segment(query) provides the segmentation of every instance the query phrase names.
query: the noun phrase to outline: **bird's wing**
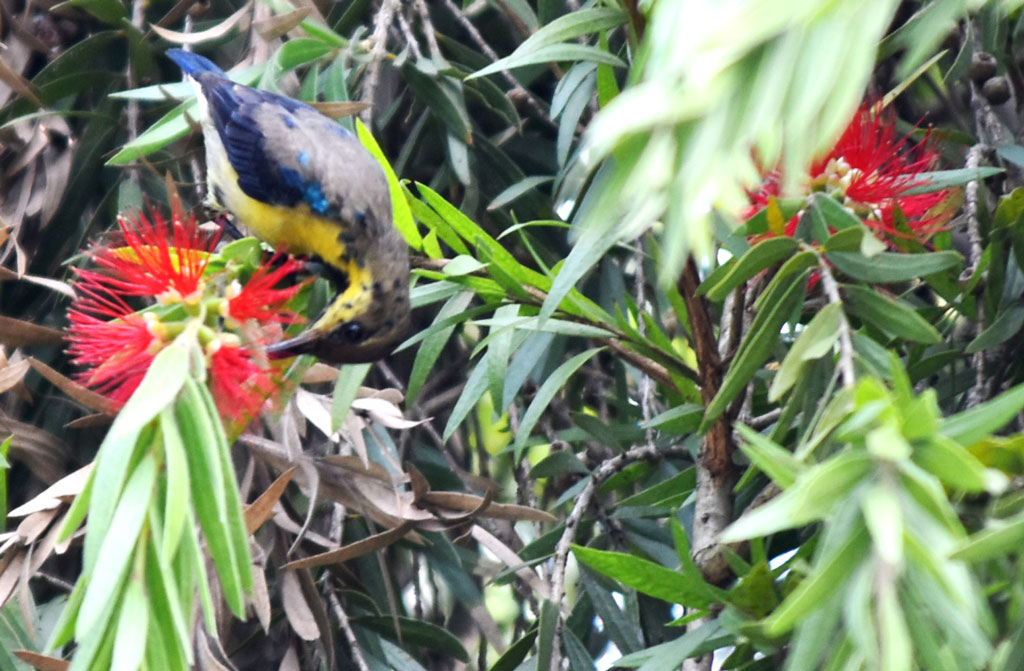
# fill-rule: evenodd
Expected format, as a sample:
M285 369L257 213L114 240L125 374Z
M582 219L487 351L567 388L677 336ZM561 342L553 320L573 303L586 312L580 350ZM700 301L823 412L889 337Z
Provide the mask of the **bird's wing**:
M236 84L217 78L200 77L200 82L209 104L209 112L243 192L250 197L271 204L289 206L305 201L316 214L348 222L362 218L368 210L379 209L376 202L382 188L385 195L387 187L380 168L353 135L336 122L303 103L273 93Z

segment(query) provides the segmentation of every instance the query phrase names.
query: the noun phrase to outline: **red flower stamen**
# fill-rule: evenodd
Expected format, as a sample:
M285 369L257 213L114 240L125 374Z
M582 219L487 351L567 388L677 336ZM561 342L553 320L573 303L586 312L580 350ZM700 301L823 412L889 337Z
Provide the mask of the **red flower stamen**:
M856 213L866 225L889 237L907 237L905 232L897 230L894 214L898 206L915 238L923 242L942 229L952 212L942 212L941 204L952 194L948 189L929 193L913 194L906 193L924 182L919 175L935 168L939 153L932 147L930 134L914 145L908 136L899 136L896 131L894 114L889 110L878 110L876 105L865 105L855 115L831 151L813 163L809 171L809 188L813 191L823 191L834 197ZM774 172L768 175L757 192L751 195L751 207L744 218L748 218L767 205L769 198L780 196L780 177ZM785 235L794 235L798 220L795 216L785 226Z
M266 399L278 389L267 370L262 370L253 359L248 351L240 347L217 340L210 344L210 379L213 396L222 417L238 421L245 421L257 415Z
M276 254L271 260L256 269L244 286L234 283L227 290L228 299L222 306L222 316L237 323L252 319L266 323L291 324L303 321L302 317L293 311L284 307L308 281L282 289L274 289L275 285L288 275L302 269L303 263L290 259L278 264L276 268L269 270L279 258Z

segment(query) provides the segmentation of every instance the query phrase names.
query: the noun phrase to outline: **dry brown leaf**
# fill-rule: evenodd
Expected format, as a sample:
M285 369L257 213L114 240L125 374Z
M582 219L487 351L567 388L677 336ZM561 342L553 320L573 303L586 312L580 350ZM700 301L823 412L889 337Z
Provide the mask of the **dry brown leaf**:
M289 646L287 651L278 668L278 671L300 671L299 659L294 646Z
M320 362L316 362L303 373L302 384L315 384L331 382L335 382L339 373L339 369Z
M102 413L95 413L70 421L63 426L67 429L80 430L111 424L114 418L110 415Z
M477 513L485 517L515 521L556 522L556 517L544 511L522 505L495 503L491 502L485 509ZM445 492L428 492L424 497L424 504L457 510L476 510L483 499L479 496L457 492L443 491Z
M335 550L305 558L292 561L280 567L286 570L291 569L308 568L341 563L348 560L382 549L396 542L406 535L414 526L408 521L393 529L373 535Z
M249 2L221 23L206 30L193 33L183 33L163 28L155 24L151 24L151 30L161 37L176 44L197 44L224 36L232 30L237 24L241 32L248 29L251 10L251 2Z
M296 471L296 467L292 467L283 473L254 501L245 509L245 519L247 531L250 535L263 525L272 515L273 508L279 500L288 484Z
M412 495L414 504L420 505L424 496L429 490L429 483L419 470L411 462L407 467L410 480Z
M286 571L281 573L281 592L283 606L287 619L298 636L307 641L314 641L319 639L320 633L311 609L304 596L298 579L294 571Z
M0 607L3 607L8 601L21 577L26 557L24 549L20 549L10 553L10 560L6 562L0 575Z
M273 520L276 525L286 532L297 535L302 531L302 527L283 512L279 512L273 516ZM325 548L336 549L339 545L332 540L315 532L310 530L306 530L303 535L303 540L312 542Z
M32 666L39 671L67 671L70 667L70 662L57 658L26 650L14 650L13 653L22 661Z
M271 17L253 22L253 28L263 40L270 42L283 36L293 29L307 17L311 11L307 6L284 14L271 16Z
M117 406L107 398L81 385L34 358L28 357L32 367L45 378L74 400L91 410L111 415L116 414Z
M9 457L13 460L22 462L42 481L46 483L54 482L66 473L65 464L69 451L65 442L55 435L37 426L16 420L0 409L0 432L13 435Z
M59 480L29 501L9 512L8 517L23 517L42 510L47 510L59 507L63 502L68 502L83 490L94 464L88 464Z
M330 399L326 396L310 392L300 387L296 391L294 398L295 405L304 418L326 436L331 437L334 432L331 425Z
M363 111L372 107L371 103L359 101L337 101L333 102L314 102L310 104L323 114L334 119L357 115Z
M57 514L57 510L45 510L33 513L25 518L19 525L17 529L18 534L23 540L25 544L29 544L34 543L37 539L46 529Z
M540 579L537 573L522 560L510 547L488 531L478 525L474 524L471 530L472 537L491 552L510 569L514 569L515 573L536 592L540 598L549 599L550 595L548 584Z
M227 656L220 647L219 642L202 628L199 636L200 640L196 642L198 667L202 671L237 671L235 667L228 661Z
M352 401L352 409L368 413L371 419L375 422L389 428L405 429L420 425L430 419L415 421L405 419L397 406L386 400L379 398L358 398Z
M250 597L253 610L265 633L269 633L272 613L265 573L262 567L253 564L252 568L253 582L253 589Z
M38 285L65 296L72 299L76 298L76 294L70 284L59 280L28 274L24 274L19 279ZM62 338L63 338L63 332L59 332Z
M9 365L0 370L0 393L7 391L22 381L27 372L30 367L30 363L26 360L22 360Z
M0 343L12 348L22 347L32 345L58 345L64 342L64 332L59 330L38 325L6 316L0 316Z

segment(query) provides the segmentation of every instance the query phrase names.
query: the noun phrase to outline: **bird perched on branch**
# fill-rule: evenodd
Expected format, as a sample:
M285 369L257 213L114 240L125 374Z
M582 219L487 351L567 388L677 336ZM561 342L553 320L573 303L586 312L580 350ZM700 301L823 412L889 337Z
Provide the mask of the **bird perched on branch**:
M294 255L320 257L337 286L339 294L305 332L266 348L272 359L310 353L331 363L369 362L385 356L404 332L409 320L409 266L407 246L393 225L389 188L382 168L351 132L310 106L287 97L232 82L223 70L202 56L176 49L165 52L193 82L198 94L206 154L209 206L230 214L268 244Z

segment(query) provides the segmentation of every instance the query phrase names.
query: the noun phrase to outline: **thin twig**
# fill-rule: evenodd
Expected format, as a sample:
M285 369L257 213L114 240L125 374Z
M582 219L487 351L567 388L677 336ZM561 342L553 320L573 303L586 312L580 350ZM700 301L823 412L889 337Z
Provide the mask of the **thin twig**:
M570 610L568 604L562 603L565 595L565 572L570 550L575 538L577 529L599 486L610 477L614 475L630 464L636 462L689 454L688 449L678 446L660 449L654 446L642 445L633 448L611 459L605 461L591 473L589 481L577 498L573 508L566 520L564 531L555 548L554 563L551 580L551 601L558 606L562 615L557 621L552 642L552 655L550 671L559 671L561 664L561 637L564 626L564 617Z
M429 10L424 0L415 0L414 7L420 19L425 37L432 56L437 60L441 60L442 56L431 19L429 14Z
M855 385L854 351L852 343L850 326L844 312L840 309L839 338L839 366L842 376L844 387L849 388ZM821 275L824 292L830 303L842 306L842 300L839 294L838 285L827 262L819 257L819 271Z
M965 201L964 208L969 244L969 257L967 266L961 276L961 281L965 286L976 272L984 251L984 243L981 232L981 224L979 214L980 180L972 180L965 185L964 194ZM985 391L987 384L986 365L987 359L985 349L981 349L972 356L972 367L975 372L975 382L968 394L966 407L975 407L985 400ZM987 147L980 143L970 147L965 164L966 169L978 168ZM977 320L974 326L975 337L985 329L987 317L984 313L984 301L977 301Z
M350 648L352 658L359 671L370 671L367 663L362 654L359 642L352 629L348 618L336 593L332 590L328 596L331 607L339 623L339 626L343 632Z
M382 0L382 4L375 17L374 30L371 37L372 46L371 57L366 80L363 87L362 96L363 100L372 103L379 82L380 70L386 55L386 38L388 29L392 22L399 5L398 0ZM372 106L363 111L363 120L368 126L371 124L373 107Z
M513 88L507 94L511 99L522 98L532 108L537 117L551 127L557 129L558 125L549 115L533 94L522 86L509 70L504 70L500 73ZM444 0L445 5L456 19L487 57L494 61L500 60L498 54L489 46L475 26L462 12L452 0Z

